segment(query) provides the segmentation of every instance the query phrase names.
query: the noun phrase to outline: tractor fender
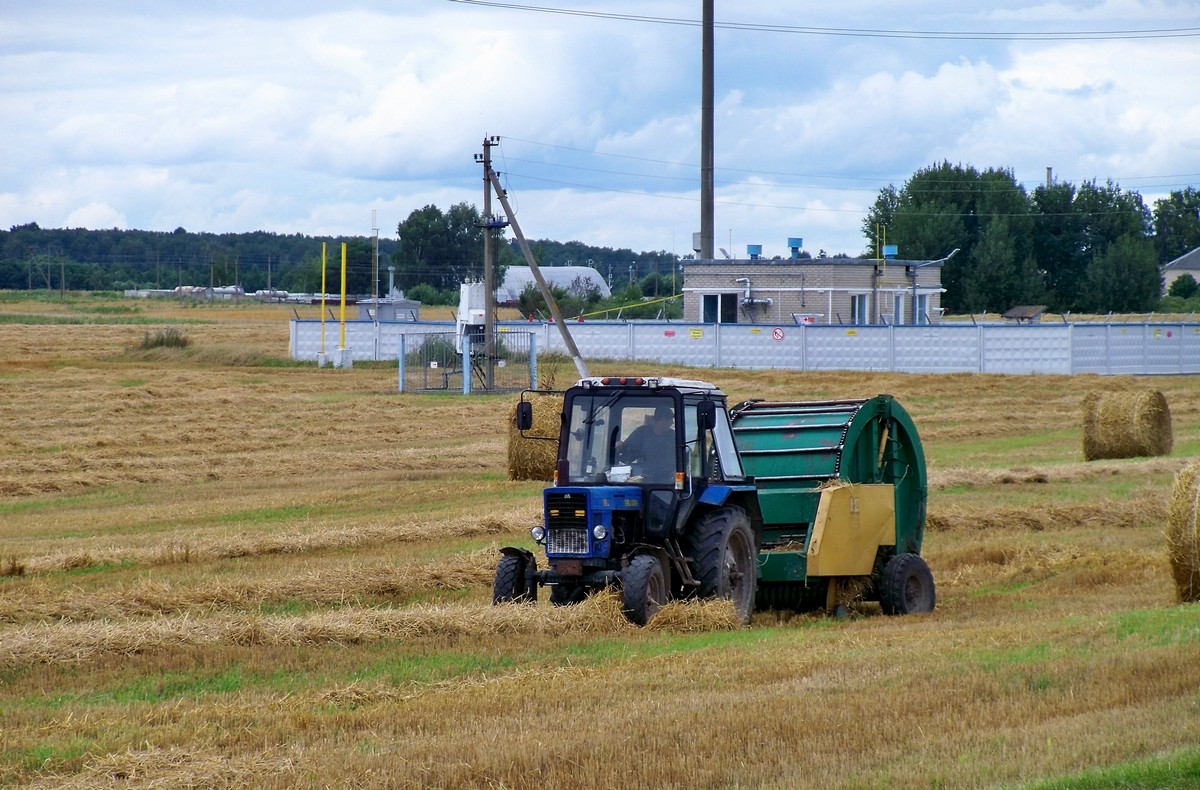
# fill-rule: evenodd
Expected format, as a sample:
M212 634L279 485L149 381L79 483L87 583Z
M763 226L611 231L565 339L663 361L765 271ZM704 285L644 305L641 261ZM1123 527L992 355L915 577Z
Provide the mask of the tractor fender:
M514 556L523 559L528 563L536 564L534 556L529 550L516 547L507 546L499 549L501 555Z
M762 516L757 494L757 489L753 484L733 485L716 483L708 485L697 499L697 505L703 505L703 508L697 507L695 513L689 515L688 520L692 521L710 510L728 505L735 505L745 510L751 521L752 527L757 537L761 542L762 526Z
M526 589L536 591L536 587L544 583L542 576L537 567L536 557L528 550L516 547L507 546L500 548L501 555L517 557L523 561L525 569L525 579Z

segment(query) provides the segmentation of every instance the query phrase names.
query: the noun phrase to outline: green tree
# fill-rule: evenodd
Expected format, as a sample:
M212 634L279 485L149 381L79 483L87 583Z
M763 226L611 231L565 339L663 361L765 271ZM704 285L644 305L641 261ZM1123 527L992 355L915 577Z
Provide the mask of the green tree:
M1171 192L1168 197L1155 202L1153 212L1155 235L1155 245L1160 263L1165 264L1200 246L1200 191L1193 187L1188 187L1183 190Z
M1036 189L1033 196L1037 217L1034 235L1034 248L1039 266L1045 271L1051 307L1058 310L1102 310L1149 309L1119 307L1132 298L1140 304L1146 299L1137 284L1131 294L1119 295L1107 284L1105 272L1119 266L1116 260L1106 258L1109 249L1119 242L1123 244L1125 259L1134 251L1128 239L1149 239L1151 217L1138 192L1125 192L1110 181L1102 186L1091 180L1077 187L1065 184L1056 184Z
M1028 236L1032 223L1027 195L1009 170L991 169L981 172L970 166L955 165L945 162L914 173L900 191L891 186L882 190L863 222L862 228L870 247L868 255L874 256L877 245L894 244L899 248L899 258L907 260L935 260L958 248L961 252L942 267L942 284L947 289L943 303L952 312L968 309L968 298L977 303L981 298L978 287L992 287L1011 293L1022 287L997 276L1018 277L1032 249ZM970 276L977 263L975 250L988 227L1002 218L1005 222L992 231L989 249L991 271ZM1000 265L1000 260L1021 261L1023 266Z
M444 305L457 306L459 302L460 292L452 289L440 290L427 283L420 283L405 292L406 297L420 302L427 305Z
M1162 290L1162 279L1152 241L1149 237L1137 234L1127 234L1106 246L1103 252L1090 261L1087 268L1082 309L1104 312L1135 312L1153 310L1159 300Z
M585 298L578 293L559 286L550 285L550 291L564 319L572 319L583 314L588 308ZM545 301L540 291L534 283L528 283L517 299L517 305L523 315L541 316L549 319L552 314Z
M1195 296L1200 289L1200 285L1191 274L1183 274L1173 280L1168 290L1168 295L1186 300Z
M1073 185L1056 183L1037 187L1032 194L1035 217L1033 236L1033 252L1039 266L1044 273L1050 307L1060 311L1072 309L1078 302L1087 264L1084 254L1085 219L1075 208L1076 189Z
M1013 243L1008 219L1000 216L984 230L974 252L975 264L964 276L964 298L969 312L1001 312L1016 305L1036 303L1044 300L1044 287L1031 255L1019 256L1018 246Z
M483 279L483 235L485 231L480 213L474 206L464 202L455 205L443 213L436 205L428 205L411 213L397 228L400 241L394 260L397 268L397 286L406 289L422 282L428 283L439 289L457 289L461 282ZM503 241L503 228L492 228L487 231L493 234L496 284L502 283L504 271L513 259L511 251Z

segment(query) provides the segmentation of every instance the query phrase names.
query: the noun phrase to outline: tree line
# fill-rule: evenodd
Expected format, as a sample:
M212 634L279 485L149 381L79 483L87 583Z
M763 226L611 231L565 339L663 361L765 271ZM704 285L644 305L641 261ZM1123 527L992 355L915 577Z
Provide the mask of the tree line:
M861 257L875 257L884 245L896 245L902 260L936 260L957 248L959 252L943 265L944 306L952 313L1001 311L1018 304L1044 304L1058 312L1132 312L1153 310L1161 303L1161 265L1200 246L1200 192L1189 186L1147 207L1139 194L1114 184L1049 182L1028 193L1009 170L942 163L918 171L901 186L883 187L861 224L867 243ZM239 284L248 292L270 288L312 293L322 289L322 243L326 291L340 288L340 244L347 244L347 291L356 294L386 294L389 281L411 298L430 304L457 304L459 282L483 279L483 233L492 233L498 285L509 265L524 265L523 257L504 227L483 221L476 206L461 202L444 211L433 204L417 209L397 224L395 238L323 237L263 232L228 234L126 230L43 229L33 222L0 232L0 289L115 290ZM639 252L544 239L530 242L539 265L587 265L595 268L614 290L613 304L650 300L679 290L678 267L682 257L666 251ZM598 308L599 294L564 290L562 297L575 300L581 312ZM1171 290L1177 300L1196 298L1195 282L1183 277ZM536 308L537 296L528 295L527 306Z
M1200 246L1200 192L1191 187L1172 193L1148 209L1138 192L1122 190L1117 184L1091 181L1078 185L1052 181L1027 192L1008 169L983 170L945 162L918 171L900 188L889 186L881 191L861 226L872 250L887 244L897 244L900 259L937 260L958 248L960 252L943 265L944 306L952 313L1002 311L1019 304L1043 304L1059 312L1132 312L1152 310L1159 304L1162 286L1162 265Z

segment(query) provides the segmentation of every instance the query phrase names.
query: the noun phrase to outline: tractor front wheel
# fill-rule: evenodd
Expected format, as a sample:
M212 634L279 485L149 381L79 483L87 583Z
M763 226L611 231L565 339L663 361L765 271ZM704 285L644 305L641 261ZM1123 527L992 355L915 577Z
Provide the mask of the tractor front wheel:
M622 593L624 615L635 625L645 625L668 599L668 589L666 577L661 563L656 556L645 554L634 557L624 574Z
M493 604L512 602L535 602L537 593L536 584L528 585L526 579L528 563L524 557L512 554L504 554L499 561L495 573L493 589Z
M934 581L929 567L919 555L908 553L901 553L891 558L884 567L879 587L879 599L883 612L888 615L897 615L929 612L934 609L936 597Z

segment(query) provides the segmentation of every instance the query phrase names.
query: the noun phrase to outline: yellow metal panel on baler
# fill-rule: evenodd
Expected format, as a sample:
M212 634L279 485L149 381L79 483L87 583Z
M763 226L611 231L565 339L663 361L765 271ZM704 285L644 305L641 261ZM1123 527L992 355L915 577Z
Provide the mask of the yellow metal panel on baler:
M807 553L807 576L865 576L871 574L878 547L882 545L895 545L895 492L892 484L841 484L822 489Z

